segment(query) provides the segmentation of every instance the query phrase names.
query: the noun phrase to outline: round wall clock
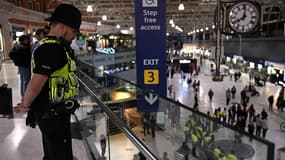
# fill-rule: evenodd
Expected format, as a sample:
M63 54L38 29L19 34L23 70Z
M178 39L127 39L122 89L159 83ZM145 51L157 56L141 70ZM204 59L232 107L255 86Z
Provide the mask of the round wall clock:
M230 28L236 32L244 34L245 33L254 32L259 25L260 19L260 7L256 4L252 2L248 1L242 1L233 5L229 10L228 15L228 20Z

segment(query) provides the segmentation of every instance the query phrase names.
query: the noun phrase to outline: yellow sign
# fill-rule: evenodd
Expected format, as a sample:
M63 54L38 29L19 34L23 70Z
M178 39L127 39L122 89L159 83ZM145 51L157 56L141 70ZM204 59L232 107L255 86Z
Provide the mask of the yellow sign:
M144 70L144 84L159 84L159 70L155 69L156 70Z

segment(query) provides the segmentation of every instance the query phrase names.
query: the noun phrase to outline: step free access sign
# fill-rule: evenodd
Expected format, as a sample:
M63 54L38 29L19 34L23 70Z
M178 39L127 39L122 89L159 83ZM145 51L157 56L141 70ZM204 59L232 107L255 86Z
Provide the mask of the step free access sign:
M137 100L138 104L137 107L138 111L143 112L154 112L158 111L159 101L158 94L162 96L166 96L166 56L166 1L152 0L135 0L135 11L136 33L136 53L137 75L137 84L142 87L155 93L137 93Z

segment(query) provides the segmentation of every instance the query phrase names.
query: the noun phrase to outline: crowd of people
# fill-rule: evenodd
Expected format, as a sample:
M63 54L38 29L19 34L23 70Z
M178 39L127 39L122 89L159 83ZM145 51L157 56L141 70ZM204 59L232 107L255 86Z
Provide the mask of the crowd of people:
M216 108L212 114L210 112L206 113L212 118L222 122L233 126L240 130L259 137L266 138L267 133L268 129L268 114L264 106L261 107L264 109L260 110L255 108L258 104L253 103L256 101L250 99L255 99L256 96L260 96L260 92L258 90L256 86L256 82L249 80L248 84L239 90L239 89L234 85L226 89L225 94L225 105L220 105L224 107L220 107ZM193 86L193 92L194 102L193 109L199 112L199 99L200 82L199 77L192 78L192 76L188 76L186 79L185 73L182 73L182 80L186 80L188 86ZM276 104L278 111L282 112L284 106L284 101L282 97L282 92L276 99L276 102L273 94L269 95L268 100L268 112L274 112L273 107ZM195 143L192 135L196 133L199 129L191 127L191 119L183 127L184 132L185 136L185 141L192 141L193 145ZM209 135L211 132L215 132L220 126L214 123L211 125L202 126L206 124L199 124L204 129L201 131L205 132L205 135ZM215 97L215 89L209 88L208 93L207 91L210 105ZM234 82L241 78L241 72L235 72L234 77ZM236 93L240 93L240 100L236 100ZM173 84L171 86L171 93L175 92ZM253 136L249 136L249 141L252 141ZM194 145L194 148L198 145ZM194 151L193 153L194 157L195 155ZM232 77L229 78L232 80Z

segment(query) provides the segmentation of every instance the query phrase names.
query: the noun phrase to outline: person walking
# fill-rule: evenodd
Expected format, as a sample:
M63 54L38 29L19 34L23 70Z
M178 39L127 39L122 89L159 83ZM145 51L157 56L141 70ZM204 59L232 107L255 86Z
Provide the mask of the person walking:
M231 88L232 98L235 99L236 89L236 87L234 86Z
M251 142L252 141L252 137L255 129L255 127L253 119L250 118L248 122L248 132L250 135L249 141Z
M268 127L268 123L267 118L263 119L262 120L262 137L265 138L267 133Z
M163 155L162 160L170 160L168 157L168 156L167 152L163 152Z
M268 115L264 108L263 109L261 113L261 119L267 119Z
M268 107L269 111L269 112L273 112L273 109L274 97L275 96L271 95L268 97L269 109Z
M226 123L227 117L227 110L226 106L222 112L221 110L221 114L222 122Z
M36 122L42 134L42 141L44 153L43 160L73 160L72 144L71 137L70 115L80 106L76 98L78 89L75 77L75 68L74 53L70 46L71 42L79 31L81 23L81 13L75 6L68 4L61 4L55 9L50 18L45 19L50 22L51 28L47 37L41 40L39 45L34 52L32 59L32 76L22 100L18 105L14 107L14 111L18 113L21 112L33 111Z
M195 93L194 98L194 104L198 104L198 95L199 94Z
M283 103L283 98L281 94L280 94L277 99L276 104L277 108L279 112L283 112L283 108L284 106L283 105L284 101Z
M255 122L256 120L256 136L260 136L261 131L262 127L262 121L259 113L258 115L257 113L256 117Z
M228 119L227 123L231 125L232 125L233 115L232 108L230 108L232 107L228 108Z
M142 119L143 121L143 128L144 136L147 136L145 135L151 133L149 132L150 124L150 116L148 112L145 112L143 115Z
M233 126L236 121L237 110L236 105L237 104L233 104L231 107L232 112L233 116L232 114L231 126L232 124Z
M152 137L153 139L155 136L155 130L156 124L156 120L154 115L152 115L150 119L150 126Z
M249 108L248 107L247 111L249 114L249 119L252 119L253 118L255 114L255 110L253 104L251 104Z
M172 97L173 85L171 83L168 87L169 97Z
M208 97L209 95L210 104L212 101L212 99L214 95L214 93L211 88L210 88L208 92Z
M100 136L100 140L101 152L101 156L104 157L105 157L106 147L106 139L105 135L101 134Z
M231 92L230 88L228 88L225 93L226 99L226 105L230 105L229 104L231 97Z

